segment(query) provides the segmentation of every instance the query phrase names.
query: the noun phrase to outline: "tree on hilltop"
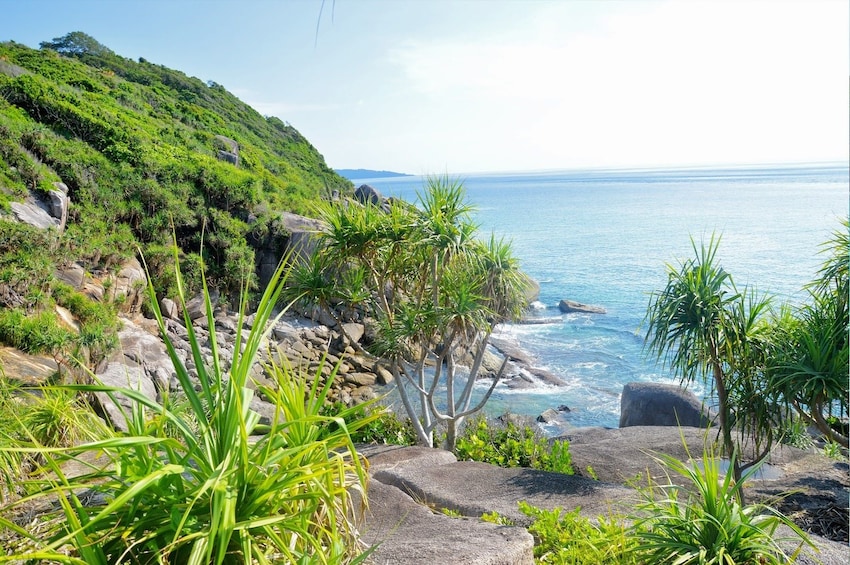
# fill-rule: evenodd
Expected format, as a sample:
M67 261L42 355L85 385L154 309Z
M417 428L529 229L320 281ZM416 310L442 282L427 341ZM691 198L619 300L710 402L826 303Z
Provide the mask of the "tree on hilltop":
M55 38L51 41L45 41L40 43L40 48L53 50L61 54L78 56L83 54L100 55L112 55L114 52L86 33L79 31L73 31L61 37Z

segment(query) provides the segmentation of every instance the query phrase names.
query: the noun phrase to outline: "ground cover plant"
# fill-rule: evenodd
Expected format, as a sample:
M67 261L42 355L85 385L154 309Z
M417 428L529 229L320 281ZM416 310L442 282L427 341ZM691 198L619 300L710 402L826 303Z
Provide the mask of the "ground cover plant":
M26 442L5 442L0 450L7 462L26 455L39 458L39 467L20 482L23 495L4 504L0 525L17 536L17 543L3 559L44 560L76 564L139 563L341 563L357 561L364 548L359 545L353 523L355 510L352 491L365 489L365 472L348 433L369 422L369 418L355 419L351 414L321 415L329 386L293 373L288 367L272 364L267 368L276 385L259 388L276 407L276 418L265 428L259 425L259 415L249 408L254 392L246 379L256 361L283 281L280 268L259 304L250 334L238 338L231 368L225 372L217 355L215 332L211 331L212 362L205 367L198 338L186 319L198 380L194 381L169 341L165 340L188 407L172 411L170 402L156 403L133 390L92 385L56 385L49 390L68 392L121 394L134 400L134 408L126 415L129 432L123 434L104 428L101 437L66 447L47 447L32 433ZM50 503L37 522L19 524L12 519L14 511L42 500ZM65 473L65 465L71 461L83 467L81 474ZM207 292L206 310L211 330L213 307ZM161 331L165 320L154 305Z
M571 460L568 441L562 440L549 441L530 425L519 426L510 420L501 424L489 421L485 418L480 417L469 421L458 439L455 452L459 460L468 460L488 463L502 467L524 467L572 475L574 471Z
M546 565L574 565L593 564L636 565L642 562L632 552L637 540L630 535L623 516L613 516L609 518L601 517L594 521L580 515L580 507L568 512L559 507L549 510L537 508L524 502L519 502L519 510L534 521L528 529L535 539L534 553L535 563Z

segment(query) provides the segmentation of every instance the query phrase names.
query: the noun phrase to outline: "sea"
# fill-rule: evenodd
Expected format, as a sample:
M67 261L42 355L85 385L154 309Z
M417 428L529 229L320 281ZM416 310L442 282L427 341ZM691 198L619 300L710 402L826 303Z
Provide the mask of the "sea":
M489 415L511 413L535 417L550 408L569 407L546 431L554 435L567 427L618 427L622 386L632 381L678 383L678 376L645 351L645 316L651 292L664 288L668 265L675 266L694 255L693 243L707 242L713 233L721 237L717 259L738 286L772 295L776 306L784 302L799 304L808 298L803 286L814 278L824 257L819 251L848 214L850 183L847 164L813 164L788 166L744 166L653 169L572 170L511 173L475 173L448 177L462 181L482 239L493 233L510 241L523 270L540 283L540 295L529 315L546 323L500 325L495 335L510 340L533 356L534 365L557 375L565 384L556 387L540 382L519 391L500 384L485 407ZM416 202L427 177L408 176L355 180L355 185L369 184L385 195ZM562 314L557 307L562 298L605 308L606 314ZM711 404L710 392L703 383L695 382L689 388Z

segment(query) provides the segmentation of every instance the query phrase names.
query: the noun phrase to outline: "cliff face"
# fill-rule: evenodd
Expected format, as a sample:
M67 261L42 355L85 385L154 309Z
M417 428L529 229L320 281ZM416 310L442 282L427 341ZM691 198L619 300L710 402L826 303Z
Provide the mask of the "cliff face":
M308 215L312 201L336 191L351 192L351 184L328 168L322 156L296 129L274 117L263 117L215 82L206 82L145 60L133 61L120 56L83 33L75 32L34 49L12 42L0 43L0 222L18 221L22 204L47 200L60 183L67 188L68 210L64 233L56 238L52 262L76 262L88 269L110 268L142 250L161 295L173 294L174 289L166 274L172 254L166 251L175 239L191 285L198 285L197 268L203 261L210 282L225 291L236 290L245 274L255 272L255 242L286 239L279 216L284 211Z

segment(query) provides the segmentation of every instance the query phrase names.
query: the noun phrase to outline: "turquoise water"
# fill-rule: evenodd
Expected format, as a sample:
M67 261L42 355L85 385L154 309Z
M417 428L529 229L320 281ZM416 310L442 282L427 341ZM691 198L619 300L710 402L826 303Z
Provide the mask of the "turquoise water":
M510 336L536 357L536 364L557 374L566 384L556 389L541 384L530 390L514 391L499 386L487 406L490 413L510 412L535 416L544 410L566 404L572 410L563 417L574 426L617 426L619 419L619 397L623 384L633 381L678 382L675 376L644 355L642 324L650 292L662 288L666 280L665 265L692 256L690 236L698 241L714 232L722 235L718 259L739 286L749 285L777 296L777 301L801 301L806 297L800 288L813 277L822 259L816 253L848 212L848 167L842 166L775 167L655 170L571 171L505 174L475 174L462 177L483 238L492 231L511 240L524 270L540 282L540 308L535 314L557 321L539 325L511 325L499 329L502 336ZM424 182L421 176L359 181L376 187L385 195L413 201ZM605 315L562 315L556 305L562 298L606 307ZM705 394L701 386L695 385L696 394Z

